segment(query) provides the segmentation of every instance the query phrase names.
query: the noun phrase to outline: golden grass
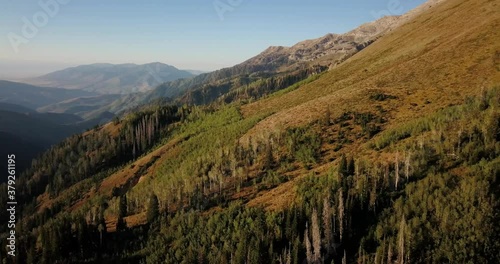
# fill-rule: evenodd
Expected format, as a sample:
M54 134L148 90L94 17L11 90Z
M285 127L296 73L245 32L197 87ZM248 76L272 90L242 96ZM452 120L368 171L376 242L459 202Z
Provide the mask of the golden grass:
M328 107L333 118L345 111L369 111L374 108L374 102L369 99L369 94L378 91L397 96L398 100L390 100L379 104L388 112L388 121L384 129L394 127L403 122L432 113L447 106L462 103L466 96L479 95L482 87L489 87L500 82L500 14L500 1L478 0L480 1L447 0L412 19L315 81L283 95L271 97L243 106L241 111L247 117L264 112L273 114L260 122L241 138L243 143L249 138L264 136L274 131L281 131L287 128L306 125L322 117ZM264 206L271 211L288 206L295 196L295 184L307 173L303 173L288 182L268 191L261 192L247 204L251 206ZM351 146L343 149L344 153L357 153L383 160L393 160L392 153L380 154L366 148L358 141ZM313 169L318 172L331 167L335 163L323 160L320 167ZM339 154L326 151L330 158Z
M395 102L394 121L406 120L432 112L447 105L462 102L465 96L478 94L482 86L489 86L500 78L497 67L494 63L496 54L500 48L499 22L498 1L468 1L462 5L463 0L448 0L411 20L351 58L319 79L298 89L278 97L271 97L242 107L242 111L246 117L261 112L276 113L262 121L246 135L256 135L263 131L286 127L303 125L319 117L329 105L333 111L354 108L363 109L368 102L366 95L370 89L381 88L400 98ZM421 105L426 99L432 103L427 105ZM414 102L421 107L410 107Z

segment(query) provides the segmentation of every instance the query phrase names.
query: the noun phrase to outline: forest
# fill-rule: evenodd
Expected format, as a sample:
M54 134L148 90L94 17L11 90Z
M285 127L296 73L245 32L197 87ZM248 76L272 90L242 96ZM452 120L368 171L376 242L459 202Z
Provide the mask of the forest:
M450 106L432 114L385 130L386 111L345 113L333 117L328 108L323 118L303 127L286 129L243 142L238 139L265 115L244 119L237 104L206 107L151 105L107 125L67 139L35 160L31 169L21 177L22 221L18 228L20 253L17 257L18 263L86 263L90 262L151 263L380 263L495 263L500 261L499 199L500 151L500 89L493 88L458 105ZM134 160L147 156L160 146L176 140L177 154L163 161L155 173L139 183L116 186L109 192L99 192L105 178L131 165ZM249 201L259 193L295 181L293 198L282 202L287 205L271 209L261 205L248 205ZM365 150L357 154L346 151L354 142L362 142ZM391 95L378 95L369 98L375 102L395 99ZM78 207L74 205L87 193L95 194ZM312 168L331 162L335 164L319 171ZM41 208L40 195L51 201ZM144 221L135 221L133 216L142 216ZM7 200L1 191L0 201ZM296 170L305 174L297 177Z

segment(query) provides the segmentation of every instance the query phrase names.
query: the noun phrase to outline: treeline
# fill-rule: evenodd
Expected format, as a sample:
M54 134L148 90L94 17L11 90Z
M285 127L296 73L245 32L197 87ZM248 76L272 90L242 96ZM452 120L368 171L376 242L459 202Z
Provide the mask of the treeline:
M22 204L23 214L28 215L34 211L38 203L36 199L39 195L46 193L51 197L56 197L73 185L84 180L92 178L97 183L109 174L103 172L118 167L136 158L146 152L168 134L168 126L180 120L186 115L186 109L169 105L147 107L138 112L129 115L123 120L115 119L114 125L99 127L86 133L73 136L54 146L34 160L31 167L22 174L17 180L18 185L17 194L18 201Z
M245 100L255 100L264 96L285 88L306 79L311 76L322 73L328 69L328 67L319 65L315 65L308 68L299 70L289 73L279 75L275 74L269 77L245 74L225 80L207 84L197 88L196 87L187 92L180 100L180 102L191 105L202 105L214 103L230 103Z
M327 175L310 175L297 184L297 196L291 207L283 211L271 212L258 208L249 208L236 203L206 215L192 207L159 219L160 233L148 243L146 263L166 262L171 263L187 262L254 263L332 263L497 263L500 259L500 242L498 222L500 161L500 132L499 93L495 90L476 99L469 99L466 104L443 110L428 118L430 130L420 130L417 122L411 140L402 141L395 139L385 153L392 158L372 161L361 156L348 158L343 156ZM266 164L269 148L264 145L260 162ZM379 138L390 135L394 129L383 133ZM299 130L290 134L305 135ZM472 116L476 117L475 122L469 122ZM456 127L461 127L457 138ZM412 126L413 122L402 126Z

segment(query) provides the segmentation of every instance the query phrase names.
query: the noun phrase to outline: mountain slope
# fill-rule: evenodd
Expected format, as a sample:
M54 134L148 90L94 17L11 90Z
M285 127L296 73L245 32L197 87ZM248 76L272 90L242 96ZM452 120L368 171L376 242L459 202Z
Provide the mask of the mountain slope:
M13 154L16 155L16 168L17 172L21 173L22 172L31 166L32 159L34 158L39 154L46 150L46 146L40 145L40 142L30 141L10 133L0 131L0 154L3 158ZM0 164L0 169L3 171L7 171L7 164ZM6 182L7 178L3 176L0 180L0 183Z
M20 200L24 201L23 230L35 230L26 234L24 248L28 259L65 262L109 261L159 263L259 263L268 262L323 263L497 263L500 259L499 215L500 203L500 118L499 1L446 0L427 8L344 62L324 73L252 103L215 104L208 107L153 106L131 113L122 119L66 141L46 154L21 180ZM42 242L57 245L47 248L38 248L37 237Z
M41 87L20 83L0 80L0 102L15 104L33 109L55 103L74 98L91 96L95 96L95 93L78 90L73 90Z
M485 86L491 86L499 81L500 75L498 71L499 35L494 29L499 25L499 15L494 10L495 1L489 2L488 6L482 7L477 3L451 5L456 1L445 1L392 32L368 47L320 79L301 88L279 97L269 98L243 107L243 111L247 116L257 112L278 112L254 128L255 133L277 127L304 124L320 116L329 108L337 113L343 111L342 105L351 108L357 105L361 107L368 102L367 93L388 93L400 97L405 109L394 113L394 118L405 120L423 114L432 112L449 104L461 102L465 96L476 94ZM479 13L483 9L484 16L465 18L467 12ZM428 105L427 101L435 103Z
M49 113L40 113L28 108L13 104L5 103L0 103L0 151L3 156L10 154L15 154L17 158L17 172L20 173L31 166L31 161L39 154L68 137L74 134L79 134L90 128L110 121L115 115L104 113L88 119L84 121L81 117L71 114ZM0 168L6 169L3 164Z
M33 79L27 80L27 82L39 85L68 88L66 89L77 89L104 94L124 94L149 90L165 82L172 81L177 79L188 78L194 75L186 71L180 70L172 66L158 62L141 65L131 64L121 64L117 65L109 64L95 64L78 66L58 71Z

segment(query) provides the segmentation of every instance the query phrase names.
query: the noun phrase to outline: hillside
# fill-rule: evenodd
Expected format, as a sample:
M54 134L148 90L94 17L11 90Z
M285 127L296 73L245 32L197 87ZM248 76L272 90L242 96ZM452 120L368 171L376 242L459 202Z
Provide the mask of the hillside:
M289 83L281 79L284 89L250 100L222 100L233 96L230 90L207 89L224 85L223 71L189 79L205 87L205 106L172 105L166 100L138 108L120 119L68 139L43 154L19 180L19 202L22 206L21 230L26 230L19 239L23 260L46 263L67 262L178 263L500 263L500 215L500 40L499 0L432 0L400 18L372 43L344 60L322 58L333 65L329 70L305 74ZM269 48L271 61L258 57L252 59L273 66L299 57L293 48ZM235 68L225 75L233 81L241 73ZM315 58L316 48L310 48L310 58ZM326 35L325 40L335 39L336 35ZM259 73L259 69L250 69L248 74ZM277 87L270 80L267 87ZM305 41L299 47L315 42Z
M95 93L78 90L73 90L53 88L40 87L26 84L0 80L0 103L8 103L20 105L32 109L52 104L74 98L91 96L95 96Z
M18 171L22 172L31 166L31 161L39 154L46 150L46 146L39 145L39 142L27 140L15 135L1 131L0 132L0 156L5 157L12 154L17 155L18 158L16 166ZM0 164L0 169L3 171L7 171L7 164ZM7 181L7 177L3 177L0 179L0 183L3 183Z
M100 113L104 111L102 109L103 105L108 106L105 108L110 108L110 104L111 104L121 97L126 98L126 96L114 95L102 95L90 97L74 98L41 107L37 109L39 112L46 113L50 113L71 114L79 116L85 118L89 117L96 113Z
M116 65L103 63L99 64L83 65L58 71L25 81L37 85L56 87L60 87L70 89L78 89L101 94L124 94L148 91L165 82L191 77L195 76L187 71L180 70L172 66L158 62L140 65L132 64L120 64Z
M263 100L242 107L243 115L252 115L258 112L276 113L255 127L250 134L258 134L281 127L304 125L322 116L327 109L337 114L347 110L364 109L371 104L366 94L384 93L396 96L401 99L387 105L393 114L391 118L396 123L434 112L449 105L463 102L465 97L478 94L480 90L497 84L500 77L498 70L500 45L494 28L498 26L498 14L492 10L497 1L490 2L491 9L483 8L487 12L484 17L473 17L464 20L463 14L470 8L470 12L480 12L479 3L472 4L457 4L443 11L444 6L453 5L453 1L447 1L438 8L433 8L377 41L320 79L292 92Z
M0 128L0 149L3 156L10 154L15 154L18 158L17 171L20 173L31 166L31 161L39 154L68 137L74 134L78 134L97 125L109 122L115 115L105 113L85 120L78 116L71 114L47 113L41 113L22 106L6 103L0 103L0 122L2 125ZM2 164L0 168L6 170L6 164ZM0 181L5 182L5 177Z

